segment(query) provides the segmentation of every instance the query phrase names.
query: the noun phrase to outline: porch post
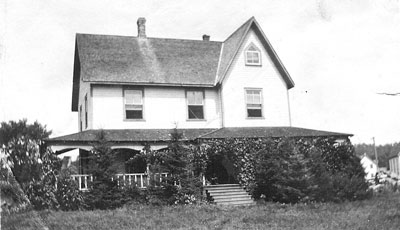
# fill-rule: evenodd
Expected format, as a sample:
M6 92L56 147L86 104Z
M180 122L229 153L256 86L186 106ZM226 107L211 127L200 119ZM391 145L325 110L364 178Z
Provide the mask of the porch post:
M148 163L146 167L147 177L147 186L151 185L150 184L150 168Z

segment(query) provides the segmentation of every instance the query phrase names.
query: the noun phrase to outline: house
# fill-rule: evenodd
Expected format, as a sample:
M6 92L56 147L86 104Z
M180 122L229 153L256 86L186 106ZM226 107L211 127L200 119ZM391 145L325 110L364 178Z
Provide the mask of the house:
M283 137L335 137L339 139L347 139L351 134L331 132L292 127L289 97L289 90L295 86L294 82L256 20L253 16L237 29L224 41L212 41L208 35L203 35L202 40L168 39L147 37L144 17L137 20L138 36L121 36L82 34L76 34L73 79L72 102L72 111L77 113L79 132L47 140L47 144L58 154L74 149L79 149L80 179L85 180L91 176L86 174L84 165L97 133L103 130L106 138L113 143L112 149L120 149L118 158L121 163L118 172L120 176L137 181L142 187L146 172L144 165L128 166L124 163L131 156L138 153L147 145L154 150L166 149L171 129L176 127L183 135L183 141L192 141L206 139L234 138Z
M400 151L398 154L390 158L389 159L389 175L393 178L400 179Z
M365 179L368 180L374 180L378 172L379 174L379 169L377 164L376 161L375 161L368 157L366 153L364 153L364 154L362 157L360 162L364 169L366 176L365 174Z

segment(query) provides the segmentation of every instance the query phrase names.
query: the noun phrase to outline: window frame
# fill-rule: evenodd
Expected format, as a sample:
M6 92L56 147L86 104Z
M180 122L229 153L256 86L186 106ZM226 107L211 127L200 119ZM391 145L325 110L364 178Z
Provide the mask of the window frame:
M122 93L123 111L123 120L126 121L145 121L145 115L144 111L145 111L144 107L145 101L145 95L144 88L138 87L123 87ZM141 91L142 99L141 97L141 102L142 110L141 108L142 113L142 117L140 118L127 118L127 112L126 114L127 109L126 98L126 91L130 91L129 90L137 91ZM134 105L140 105L138 104L131 104Z
M186 106L186 117L187 121L204 121L206 120L205 111L205 93L204 89L187 89L185 90ZM202 105L203 118L190 118L189 115L189 106L201 106L197 104L190 105L192 104L189 104L188 92L201 92L202 94L202 102L201 107Z
M245 65L248 66L262 66L262 62L261 53L260 49L255 45L253 44L255 43L250 43L245 50L244 54L245 58ZM257 54L259 62L258 63L254 62L249 62L248 54ZM252 48L256 49L254 50L248 50Z
M264 107L263 92L262 88L244 88L244 92L245 108L246 119L264 119ZM249 104L247 100L248 91L259 91L260 93L260 104L261 116L253 117L254 116L249 116L248 110L248 106Z

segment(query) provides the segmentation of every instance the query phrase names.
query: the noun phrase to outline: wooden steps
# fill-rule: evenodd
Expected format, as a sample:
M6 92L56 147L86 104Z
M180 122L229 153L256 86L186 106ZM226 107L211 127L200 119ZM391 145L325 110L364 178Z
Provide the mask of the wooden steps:
M235 206L244 205L254 205L255 203L254 201L248 193L238 184L220 184L218 185L209 185L204 187L204 189L207 194L216 204L221 205L237 205Z

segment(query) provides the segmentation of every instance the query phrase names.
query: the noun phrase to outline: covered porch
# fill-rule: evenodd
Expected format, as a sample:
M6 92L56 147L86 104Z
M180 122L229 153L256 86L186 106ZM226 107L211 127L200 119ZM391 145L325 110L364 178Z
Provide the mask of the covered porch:
M111 144L111 149L115 152L116 160L114 165L116 173L115 178L122 183L130 185L134 184L140 188L146 188L149 184L150 180L160 181L169 176L167 172L151 173L148 166L145 161L140 161L140 157L136 157L146 148L157 151L161 151L168 147L168 143L171 139L171 129L143 129L141 130L89 130L65 136L53 138L46 141L47 145L58 155L62 154L70 150L75 149L79 149L79 155L75 163L76 167L76 172L71 176L78 182L80 190L87 190L90 183L93 179L89 172L89 155L94 143L96 142L96 135L100 132L104 132L106 138ZM309 129L290 127L240 127L236 128L204 129L177 129L182 135L181 141L190 144L200 144L211 140L215 140L249 138L280 138L284 137L288 138L309 137L332 137L336 138L338 142L348 139L351 134L329 132ZM236 177L237 171L233 165L228 153L227 155L215 155L203 173L203 185L210 184L228 184L237 183Z

